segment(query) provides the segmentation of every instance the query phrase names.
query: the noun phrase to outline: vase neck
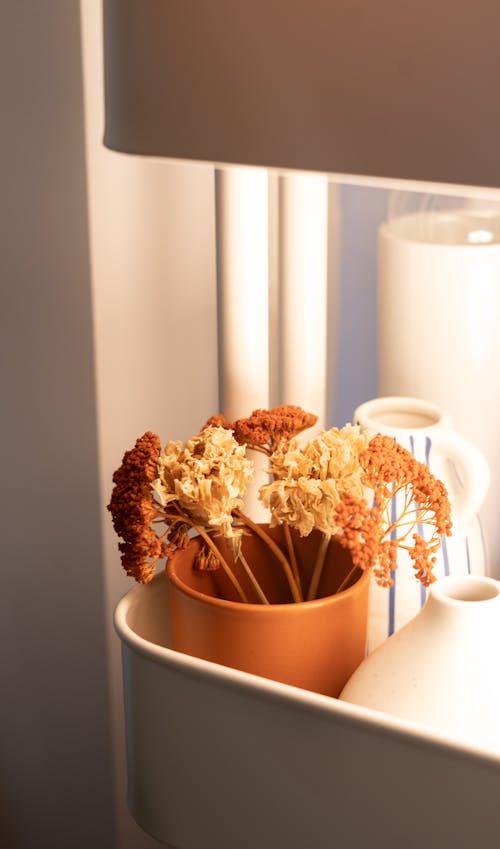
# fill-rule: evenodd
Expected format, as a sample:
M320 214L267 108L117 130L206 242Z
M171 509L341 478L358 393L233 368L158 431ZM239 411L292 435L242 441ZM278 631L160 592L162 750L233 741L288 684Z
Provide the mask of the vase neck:
M445 612L450 616L468 616L487 617L493 611L500 622L500 582L488 577L467 575L460 577L448 577L442 578L432 585L429 592L428 605L430 610Z

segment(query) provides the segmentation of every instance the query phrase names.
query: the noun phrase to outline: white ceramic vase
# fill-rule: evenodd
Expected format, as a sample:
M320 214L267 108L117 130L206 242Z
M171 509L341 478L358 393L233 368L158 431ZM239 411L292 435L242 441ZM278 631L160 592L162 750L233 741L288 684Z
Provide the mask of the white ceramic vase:
M458 578L448 577L435 582L431 587L427 602L419 614L366 658L350 679L339 697L343 700L419 723L438 731L447 738L500 753L500 583L488 577L467 576Z
M489 466L477 448L454 430L451 419L439 406L419 399L402 397L385 397L368 401L356 409L353 420L372 432L392 436L418 460L428 466L435 477L443 481L447 489L452 509L453 531L451 537L443 538L434 571L436 578L449 576L482 575L487 574L487 558L481 526L478 515L487 493L489 484ZM372 579L368 641L368 652L372 651L382 642L416 615L426 601L426 589L416 580L411 560L407 552L398 550L397 568L393 573L394 585L388 589L381 587ZM425 537L426 529L418 526L416 530Z
M480 449L488 461L492 474L492 483L481 514L489 551L493 575L500 579L500 527L497 516L500 493L500 410L499 396L500 376L500 216L498 209L478 208L450 209L452 198L434 200L443 208L436 210L428 197L429 210L392 217L380 228L378 240L378 386L380 395L407 395L424 398L443 406L451 415L457 429Z

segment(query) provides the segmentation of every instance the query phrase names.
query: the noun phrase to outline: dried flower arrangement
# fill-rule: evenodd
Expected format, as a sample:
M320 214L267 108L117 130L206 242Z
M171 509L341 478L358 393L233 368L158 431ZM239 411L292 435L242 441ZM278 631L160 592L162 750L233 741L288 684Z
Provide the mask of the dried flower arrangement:
M284 569L293 602L315 599L329 541L333 536L350 551L354 570L372 568L377 582L384 586L392 585L391 570L397 567L397 549L409 551L416 577L426 587L434 580L433 569L442 535L451 535L450 505L444 484L392 438L368 433L351 424L321 432L305 444L296 437L316 422L316 417L293 405L254 411L250 417L230 423L222 416L211 417L199 433L184 443L169 441L162 453L159 436L147 431L125 455L113 478L114 486L109 506L125 571L142 584L151 581L159 560L186 546L194 530L204 540L195 566L200 569L223 568L243 603L249 601L229 564L216 546L217 533L231 541L234 553L250 580L258 603L268 602L243 555L241 544L242 533L255 533L265 540L274 556L269 560ZM260 487L259 498L270 513L270 525L283 525L287 550L280 549L266 531L243 512L245 490L253 477L253 464L246 453L248 449L266 454L269 460L269 481ZM302 587L294 551L293 535L307 536L314 530L321 531L322 539L309 587ZM336 590L340 591L348 584L345 579Z

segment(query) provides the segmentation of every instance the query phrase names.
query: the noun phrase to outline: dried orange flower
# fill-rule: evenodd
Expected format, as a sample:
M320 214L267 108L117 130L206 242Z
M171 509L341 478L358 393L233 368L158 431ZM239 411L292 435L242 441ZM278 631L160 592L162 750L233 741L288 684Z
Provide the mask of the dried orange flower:
M202 429L209 427L222 427L226 429L233 430L233 424L228 420L224 414L217 414L210 417Z
M122 564L127 574L133 577L140 583L147 583L152 579L158 558L165 556L166 550L163 543L152 530L151 523L156 514L152 493L151 485L157 475L157 465L160 452L160 441L158 436L147 431L141 438L137 439L134 448L124 454L121 466L113 475L114 488L107 509L111 512L115 531L123 541L119 543Z
M169 442L158 462L159 474L153 485L153 489L161 505L167 507L174 502L181 512L200 524L215 528L228 538L237 536L241 532L233 527L232 512L242 506L247 483L252 479L253 466L245 455L245 448L237 443L230 431L224 428L207 426L197 435L183 444L179 442Z
M236 439L240 444L244 444L251 448L263 450L269 454L285 441L290 440L304 430L314 425L317 420L317 416L306 412L301 408L293 405L281 405L268 410L255 410L251 416L237 420L231 425Z
M399 548L407 551L413 562L416 577L426 587L435 579L433 569L442 536L450 536L452 527L450 502L444 484L433 476L427 466L419 462L391 437L378 435L371 440L359 459L363 470L362 483L373 491L373 504L370 508L365 500L345 497L334 511L341 530L340 540L350 551L354 562L362 568L373 565L375 578L382 586L390 586L393 582L390 572L397 567L397 552ZM427 528L428 540L414 530Z

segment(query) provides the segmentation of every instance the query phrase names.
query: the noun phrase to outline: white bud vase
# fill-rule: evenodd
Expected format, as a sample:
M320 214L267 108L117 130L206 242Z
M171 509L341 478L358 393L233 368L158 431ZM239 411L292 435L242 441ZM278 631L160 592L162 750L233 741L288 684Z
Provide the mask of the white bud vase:
M454 740L500 753L500 583L490 578L469 576L462 578L444 578L432 584L427 602L419 614L404 627L388 639L363 661L347 683L340 696L342 700L374 709L427 726Z
M436 578L450 576L487 575L487 558L481 526L477 515L482 506L488 490L490 477L488 464L477 448L454 430L451 419L439 406L423 400L396 396L377 398L363 404L356 409L353 420L364 429L393 437L419 461L427 465L435 477L445 484L450 500L453 525L452 537L443 537L434 570ZM372 578L368 638L369 653L417 614L425 602L427 591L415 577L412 561L407 552L399 549L396 568L393 573L394 585L388 589L381 587ZM414 529L425 538L429 538L433 530L419 525ZM401 495L394 499L394 516L403 504Z

